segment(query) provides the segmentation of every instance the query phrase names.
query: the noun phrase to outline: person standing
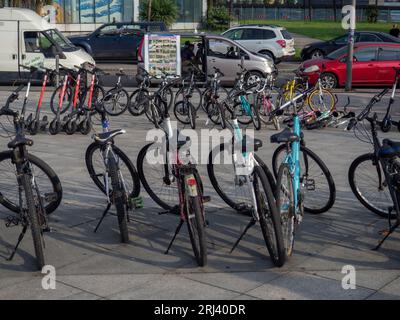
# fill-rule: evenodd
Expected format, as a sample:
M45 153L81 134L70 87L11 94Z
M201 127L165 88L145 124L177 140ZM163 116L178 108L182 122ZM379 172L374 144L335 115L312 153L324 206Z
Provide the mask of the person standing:
M397 24L394 24L392 28L389 33L391 35L398 38L400 34L400 29L399 29Z

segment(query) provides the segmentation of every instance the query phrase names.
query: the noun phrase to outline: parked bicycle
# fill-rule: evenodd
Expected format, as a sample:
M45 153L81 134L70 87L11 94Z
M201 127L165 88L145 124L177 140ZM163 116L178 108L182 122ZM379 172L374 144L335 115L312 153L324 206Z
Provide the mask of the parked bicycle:
M167 254L181 229L182 225L186 222L193 251L197 262L199 266L205 266L207 263L207 257L206 234L205 229L206 223L204 203L210 199L203 196L203 184L195 164L189 160L186 164L181 157L180 152L186 144L190 144L190 139L184 137L180 137L178 133L173 131L170 117L168 112L168 108L160 107L163 110L161 123L154 122L155 126L162 129L165 134L165 140L161 143L151 143L143 147L139 153L137 161L137 165L140 179L145 189L152 199L166 211L159 214L170 213L179 214L179 223L174 235L165 253ZM154 155L160 155L159 159L161 163L154 159ZM155 94L149 96L150 101L154 101Z
M43 233L50 230L48 223L47 215L54 211L60 204L62 196L62 187L59 179L53 170L43 161L28 152L27 147L33 146L33 141L27 138L24 131L25 125L25 120L23 116L25 105L23 107L21 114L10 109L10 104L17 99L23 86L21 86L11 94L6 103L0 110L0 116L8 116L12 117L15 131L15 137L8 144L9 151L0 152L0 173L2 177L0 181L1 189L0 200L1 204L15 212L6 219L6 227L21 225L22 229L17 242L8 260L12 260L29 226L31 230L36 258L36 264L39 271L45 266L44 241ZM36 172L43 173L48 177L38 181L36 178ZM47 191L51 190L53 192L44 192L40 188L39 182L44 182ZM32 67L31 72L37 70ZM15 193L15 186L17 186L16 196Z

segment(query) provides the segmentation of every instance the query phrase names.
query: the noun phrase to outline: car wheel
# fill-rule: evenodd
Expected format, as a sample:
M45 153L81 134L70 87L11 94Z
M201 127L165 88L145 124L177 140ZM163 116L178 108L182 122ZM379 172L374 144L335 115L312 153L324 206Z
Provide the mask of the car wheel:
M275 57L273 53L269 51L260 51L259 53L268 57L275 63Z
M262 74L260 72L256 71L249 71L245 79L245 83L249 86L250 86L255 83L260 81L260 80L264 78Z
M317 50L312 51L311 55L311 59L318 59L323 58L324 54L322 51L317 49Z
M331 73L323 73L321 76L321 83L323 88L326 89L332 89L337 87L338 81L335 75Z

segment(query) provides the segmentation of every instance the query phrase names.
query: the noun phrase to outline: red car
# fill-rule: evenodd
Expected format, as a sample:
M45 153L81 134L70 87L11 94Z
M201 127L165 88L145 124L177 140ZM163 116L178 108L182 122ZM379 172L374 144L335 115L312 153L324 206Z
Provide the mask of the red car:
M366 43L359 43L355 44L354 49L353 78L352 82L354 86L383 86L392 85L394 80L395 74L394 68L400 68L400 44L392 43L368 42ZM322 85L326 88L333 88L341 86L345 86L346 76L347 46L333 52L324 58L306 61L299 67L298 72L301 76L308 76L310 85L315 85L321 73ZM318 66L320 71L316 72L315 66Z

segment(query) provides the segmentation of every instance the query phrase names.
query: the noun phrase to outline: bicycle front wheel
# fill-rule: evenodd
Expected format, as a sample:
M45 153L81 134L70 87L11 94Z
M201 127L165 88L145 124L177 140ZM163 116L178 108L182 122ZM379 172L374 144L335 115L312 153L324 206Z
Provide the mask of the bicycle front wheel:
M116 208L119 227L120 231L121 241L123 243L129 243L129 237L127 221L127 196L123 182L120 176L118 166L113 154L111 152L108 157L109 175L111 180L112 192L112 199L114 204Z
M116 116L120 115L124 113L128 107L130 100L128 92L124 89L120 89L116 90L114 89L110 89L112 90L107 91L103 100L104 104L104 111L111 116Z
M192 96L191 99L190 99L196 110L198 110L202 104L202 100L203 96L201 90L197 87L193 87L191 92ZM185 87L181 87L176 93L174 99L174 105L175 105L180 102L183 102L184 100L184 96L186 93L184 92L188 89Z
M196 184L187 186L186 195L187 199L186 208L187 215L186 219L189 235L196 260L199 266L204 267L207 263L207 256L206 235L205 230L204 207L202 201L202 197L201 184L194 176L190 175L184 179L191 180L196 179ZM190 181L186 181L187 185L192 183Z
M28 154L28 159L30 164L30 168L35 178L35 182L42 192L43 200L43 205L47 215L48 215L55 211L61 203L63 191L62 190L62 186L59 178L52 168L42 160L32 154ZM19 191L18 186L15 182L16 178L15 166L12 162L12 151L5 151L0 153L0 204L7 208L15 213L20 213L19 196Z
M35 200L32 185L32 177L27 174L22 174L21 180L22 186L25 194L26 202L26 208L28 219L31 229L38 270L42 270L45 264L44 250L43 245L43 234L40 222L38 210L40 207L40 200L36 198L37 202L36 204Z
M322 89L321 92L317 89L310 94L308 100L310 109L314 111L315 112L319 111L320 112L327 112L332 111L335 105L335 98L332 92L326 89Z
M74 90L69 86L66 87L64 95L62 101L60 101L61 99L61 95L63 86L61 85L56 88L53 93L50 100L50 106L51 110L56 116L57 112L57 111L60 107L60 113L62 114L64 113L71 107L73 99L73 94ZM61 104L61 109L60 106L60 102Z
M279 213L277 209L273 192L266 176L262 168L258 166L255 166L253 174L253 186L255 194L258 213L259 215L259 220L263 236L271 259L274 265L281 268L285 263L286 257L284 246L281 223Z
M88 172L95 185L106 195L106 189L104 183L104 179L106 171L105 163L104 163L102 146L96 142L90 144L85 153L85 161ZM119 171L121 172L126 189L131 198L138 197L140 193L140 181L138 173L135 167L126 154L120 149L117 146L113 145L113 152L118 158Z
M333 178L329 170L322 160L313 152L309 149L301 145L299 155L301 175L300 182L304 186L303 190L305 194L304 197L304 208L308 213L315 214L319 214L328 211L334 205L336 194L336 190ZM272 158L273 170L275 177L277 177L280 165L284 160L286 156L286 145L280 145L275 151Z
M368 209L379 216L386 218L389 216L389 208L394 206L386 179L380 163L376 158L374 154L370 153L371 154L365 154L360 156L354 160L349 169L348 176L350 186L352 191L358 200ZM391 218L396 218L396 213L391 214Z
M147 107L149 103L149 99L148 98L149 94L148 90L144 89L137 89L132 93L130 97L130 101L128 105L128 111L134 116L139 116L143 114L147 108Z
M277 208L281 218L283 238L285 251L287 256L291 256L293 249L294 242L295 224L295 213L294 196L294 192L292 182L292 178L290 172L290 168L285 164L281 164L278 174L277 183L276 194Z

